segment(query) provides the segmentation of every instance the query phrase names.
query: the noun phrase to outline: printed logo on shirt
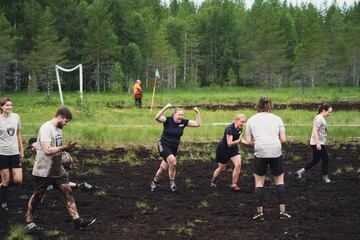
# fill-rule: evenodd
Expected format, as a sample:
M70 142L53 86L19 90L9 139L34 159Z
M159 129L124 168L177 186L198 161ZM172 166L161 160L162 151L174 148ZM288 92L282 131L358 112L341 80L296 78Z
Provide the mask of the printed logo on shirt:
M62 146L62 139L61 135L59 135L55 137L55 146L58 147Z
M179 127L184 127L184 124L180 124L182 125L179 125Z
M15 128L7 128L7 133L11 136L13 136L15 133Z

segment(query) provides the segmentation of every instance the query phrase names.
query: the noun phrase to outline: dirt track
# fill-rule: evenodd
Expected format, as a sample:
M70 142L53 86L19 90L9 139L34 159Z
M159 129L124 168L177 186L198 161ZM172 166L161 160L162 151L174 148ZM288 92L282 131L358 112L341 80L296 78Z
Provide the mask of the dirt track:
M83 173L72 174L72 180L84 180L96 186L96 190L88 192L74 191L80 214L85 217L90 216L97 216L97 222L91 229L79 231L74 229L65 209L61 196L56 192L48 192L43 204L39 208L35 215L35 222L48 230L58 230L51 236L46 236L46 231L38 235L34 235L34 239L60 239L65 236L69 239L224 239L345 239L359 239L360 205L360 160L358 155L360 147L346 145L333 147L331 151L331 173L340 168L341 173L332 177L336 182L330 185L323 184L320 180L320 165L306 175L306 182L300 182L294 179L294 171L301 167L310 156L309 146L294 144L285 146L287 196L288 200L288 210L294 217L288 221L281 221L277 219L278 212L274 188L271 180L266 183L265 207L266 221L257 224L251 220L255 207L251 163L243 164L240 185L242 189L240 193L230 192L227 187L231 176L230 171L220 180L216 191L209 190L209 180L216 165L214 161L199 161L209 159L209 150L214 149L214 144L194 146L201 151L196 154L189 152L187 146L181 146L177 180L179 190L176 194L169 191L168 182L165 178L160 189L155 192L150 192L148 186L160 162L152 155L150 150L142 148L135 151L141 165L133 166L118 161L129 157L127 149L116 149L109 151L98 149L83 149L74 154L78 159L84 160ZM31 179L27 169L23 185L17 188L15 193L13 188L9 194L10 211L6 213L1 212L0 219L1 223L0 240L7 234L10 225L18 223L23 224L26 203L31 193ZM101 165L93 163L93 159L111 162ZM250 157L250 153L243 154L245 160ZM199 160L186 161L191 158Z
M191 109L196 106L202 109L215 111L218 110L228 110L251 109L255 109L255 103L251 102L241 102L241 103L229 105L230 104L210 104L188 105L183 106L181 105L176 105L176 107L180 107L186 109ZM275 103L274 106L275 109L286 109L288 108L296 110L302 109L303 110L317 110L321 103L290 103L292 104ZM349 110L360 110L360 102L329 102L335 110L339 111L340 110L346 111ZM127 105L116 105L115 107L120 109L124 109L134 107ZM154 106L159 109L164 106ZM113 105L108 107L114 107ZM151 107L146 107L149 108Z

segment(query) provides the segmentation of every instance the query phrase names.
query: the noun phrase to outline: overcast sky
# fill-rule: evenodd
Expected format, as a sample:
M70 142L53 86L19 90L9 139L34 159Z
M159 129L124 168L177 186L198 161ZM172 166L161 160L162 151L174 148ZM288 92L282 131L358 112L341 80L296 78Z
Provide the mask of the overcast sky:
M331 0L294 0L287 0L288 3L291 3L295 5L297 4L301 4L302 2L307 3L312 3L316 6L319 7L325 2L327 2L329 6L333 1ZM348 6L354 4L352 3L360 1L358 0L336 0L339 6L343 6L343 5L345 2ZM248 8L253 4L254 0L245 0L246 7ZM204 0L192 0L197 4L201 4ZM165 2L170 2L170 0L162 0ZM282 1L284 0L280 0Z

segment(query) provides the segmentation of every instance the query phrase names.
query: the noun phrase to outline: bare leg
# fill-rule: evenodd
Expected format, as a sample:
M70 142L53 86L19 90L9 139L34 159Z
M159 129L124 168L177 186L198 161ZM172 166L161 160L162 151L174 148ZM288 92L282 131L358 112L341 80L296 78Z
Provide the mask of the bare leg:
M168 156L167 160L169 167L168 171L169 173L169 177L170 181L174 181L176 176L176 169L177 161L175 157L172 154Z
M22 168L13 168L12 171L14 184L21 184L23 179L23 172Z
M41 199L44 195L46 192L46 187L45 189L41 189L35 190L30 199L28 203L28 207L26 217L26 222L29 223L33 221L33 214L35 211L38 204L41 200Z
M163 173L166 171L167 171L168 167L168 163L167 163L164 161L162 161L158 170L157 171L156 176L155 174L154 180L157 182L159 182Z
M241 159L240 155L237 155L231 158L231 159L234 165L234 169L232 175L232 184L237 184L241 169Z
M71 216L73 220L79 218L79 214L78 213L76 204L74 199L73 196L69 195L71 194L71 188L69 183L64 183L66 184L62 184L58 185L59 190L62 194L64 198L65 203L70 216Z
M212 181L214 184L220 176L226 169L227 164L218 163L218 167L215 170L213 174Z

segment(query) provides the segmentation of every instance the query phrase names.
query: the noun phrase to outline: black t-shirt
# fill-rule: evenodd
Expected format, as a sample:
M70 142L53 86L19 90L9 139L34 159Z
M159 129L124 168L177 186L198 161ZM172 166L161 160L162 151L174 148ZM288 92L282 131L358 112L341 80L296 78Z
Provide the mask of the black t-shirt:
M184 127L185 128L188 124L189 120L185 119L184 119L179 123L174 122L174 121L173 117L166 117L166 121L163 124L164 127L162 135L160 141L166 145L170 147L174 147L177 148L180 142L180 139L183 134Z
M232 123L225 128L224 135L222 139L219 143L219 144L223 149L230 150L236 150L238 149L238 145L237 144L233 145L230 147L228 147L227 142L227 135L229 135L233 136L233 141L234 141L238 140L242 132L242 128L241 128L237 130L234 123Z

